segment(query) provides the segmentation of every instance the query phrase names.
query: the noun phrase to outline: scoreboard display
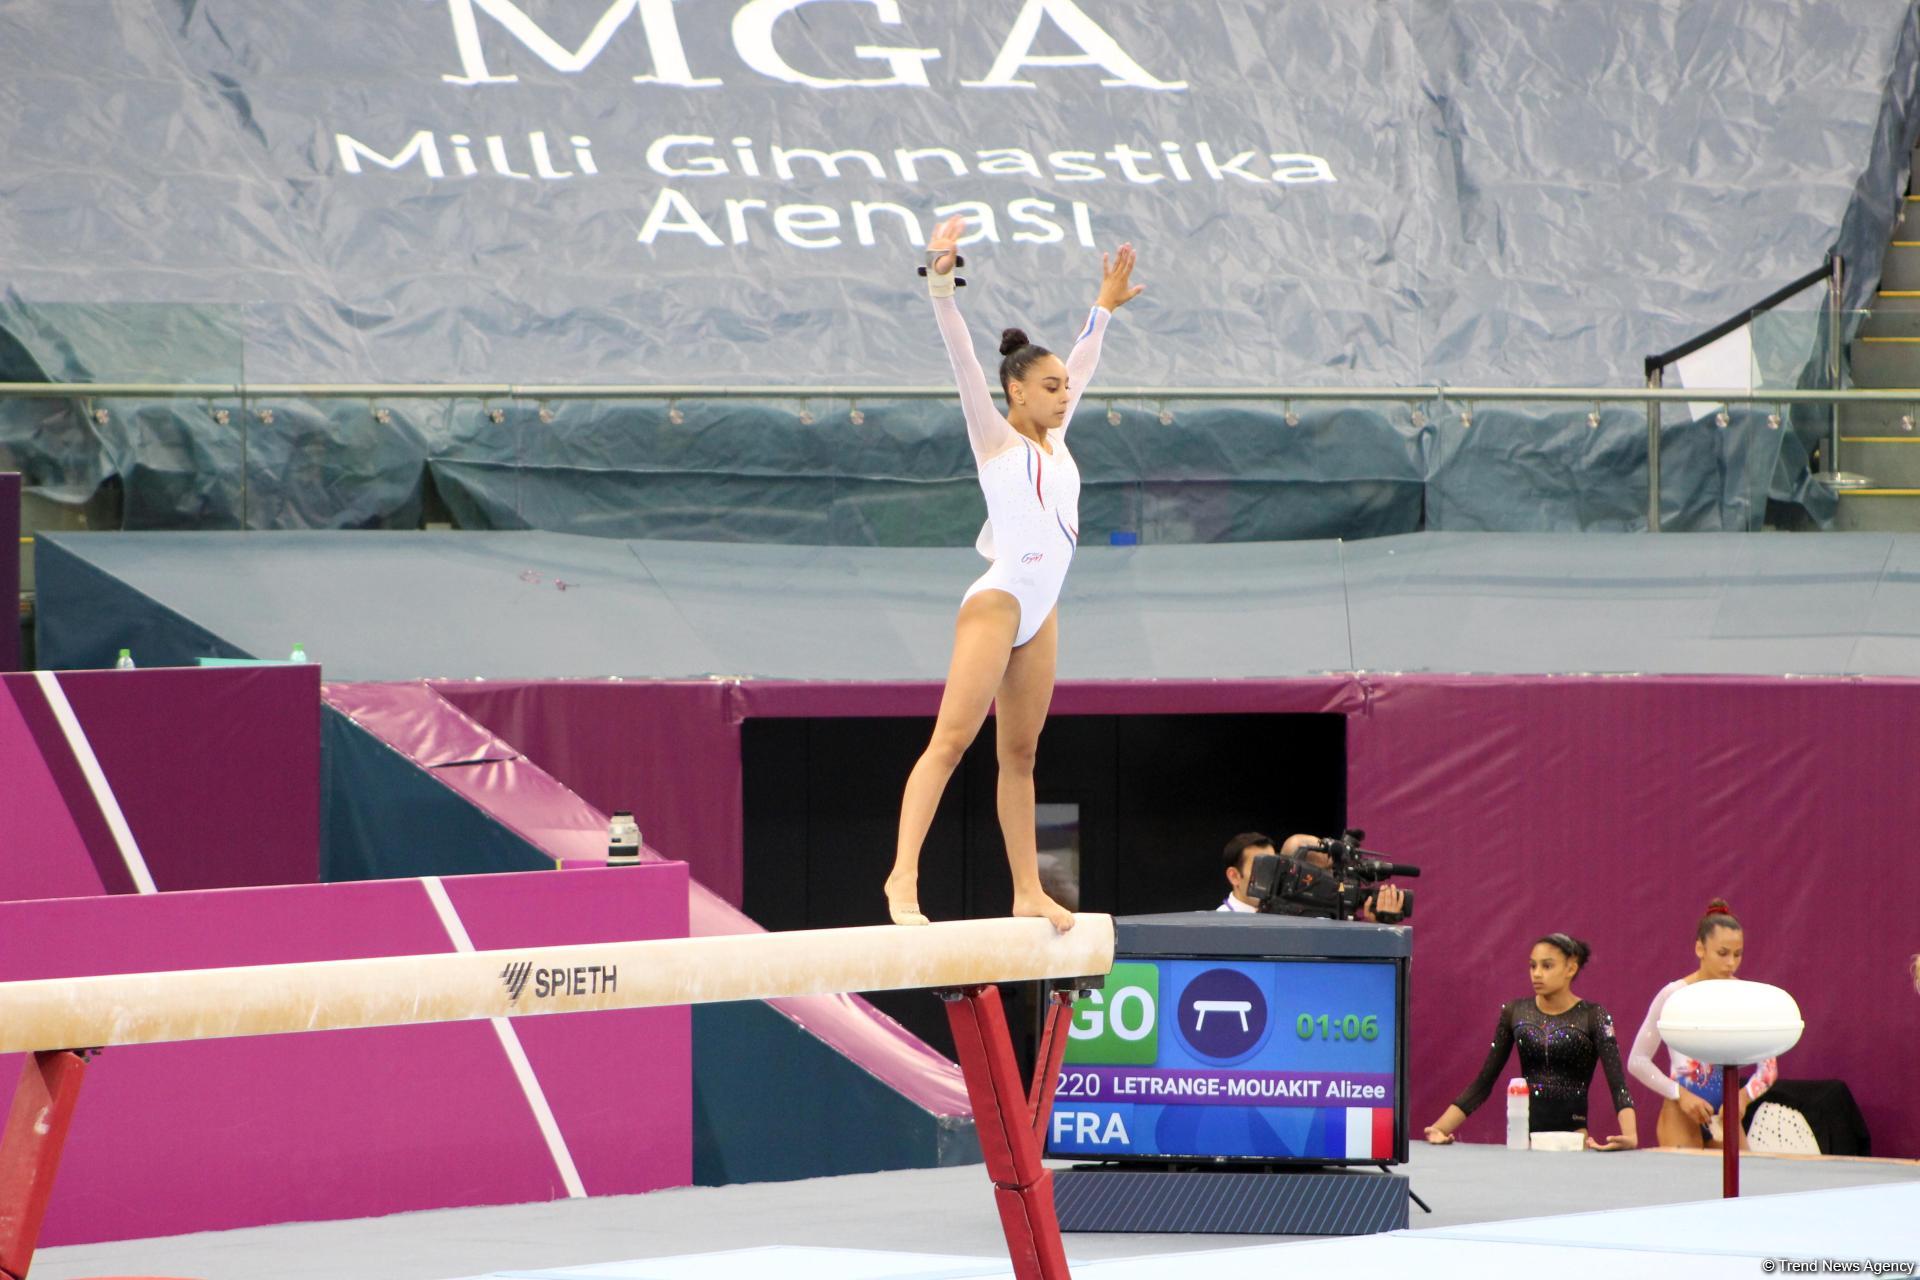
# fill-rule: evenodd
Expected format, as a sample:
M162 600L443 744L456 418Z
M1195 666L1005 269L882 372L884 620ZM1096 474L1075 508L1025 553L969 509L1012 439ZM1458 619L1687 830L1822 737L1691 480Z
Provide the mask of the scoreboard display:
M1196 1161L1323 1164L1400 1162L1406 1159L1407 1131L1404 1098L1404 959L1355 957L1121 956L1102 990L1085 993L1076 1004L1047 1133L1047 1153L1060 1158L1168 1162Z

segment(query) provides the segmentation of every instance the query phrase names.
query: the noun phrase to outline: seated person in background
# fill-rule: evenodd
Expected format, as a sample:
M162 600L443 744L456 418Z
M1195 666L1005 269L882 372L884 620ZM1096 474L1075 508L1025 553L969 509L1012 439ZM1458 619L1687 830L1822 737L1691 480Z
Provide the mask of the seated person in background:
M1255 856L1277 853L1290 857L1297 856L1315 866L1330 868L1332 864L1328 854L1313 847L1324 843L1321 837L1307 834L1293 834L1277 850L1270 837L1260 832L1243 832L1229 840L1223 850L1223 862L1230 893L1215 911L1251 913L1260 911L1260 905L1246 894ZM1382 885L1377 897L1379 913L1395 917L1404 907L1404 892L1395 885ZM1360 914L1362 919L1372 921L1374 917L1375 897L1369 897Z
M1669 1048L1670 1070L1664 1075L1652 1061L1662 1042L1657 1025L1668 998L1675 992L1698 981L1734 979L1743 957L1744 930L1724 899L1714 898L1696 927L1696 971L1665 986L1655 997L1632 1046L1628 1067L1636 1078L1665 1097L1655 1130L1661 1145L1698 1149L1723 1145L1717 1129L1724 1088L1723 1072L1716 1066L1700 1063ZM1777 1059L1767 1058L1740 1092L1739 1111L1742 1116L1777 1078Z
M1529 1087L1529 1132L1577 1131L1586 1135L1584 1145L1591 1150L1633 1149L1637 1144L1637 1119L1621 1063L1611 1018L1604 1007L1578 998L1570 987L1590 959L1590 947L1563 932L1541 937L1531 948L1528 965L1534 996L1503 1005L1488 1056L1480 1073L1424 1134L1429 1143L1446 1144L1471 1112L1485 1101L1518 1041L1521 1069ZM1622 1133L1600 1142L1587 1133L1587 1102L1596 1060L1604 1068Z

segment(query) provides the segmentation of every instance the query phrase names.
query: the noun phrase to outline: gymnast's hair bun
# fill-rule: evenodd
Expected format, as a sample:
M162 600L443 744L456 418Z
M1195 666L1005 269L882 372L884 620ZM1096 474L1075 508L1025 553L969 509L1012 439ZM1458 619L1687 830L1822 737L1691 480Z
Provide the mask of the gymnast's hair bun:
M1716 930L1742 931L1742 926L1725 899L1716 897L1710 901L1696 928L1696 940L1704 944Z
M1021 348L1030 344L1028 336L1024 330L1017 328L1008 328L1003 330L999 347L999 352L1002 356L1006 356Z

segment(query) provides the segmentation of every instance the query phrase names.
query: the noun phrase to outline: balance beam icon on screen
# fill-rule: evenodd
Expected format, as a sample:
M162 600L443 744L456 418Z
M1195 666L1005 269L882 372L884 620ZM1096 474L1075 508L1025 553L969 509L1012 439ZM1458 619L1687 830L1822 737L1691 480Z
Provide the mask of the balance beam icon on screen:
M1198 1033L1203 1027L1206 1016L1210 1013L1233 1014L1238 1016L1242 1031L1249 1030L1247 1016L1253 1007L1251 1001L1205 1000L1196 1000L1193 1006L1196 1016L1194 1031Z

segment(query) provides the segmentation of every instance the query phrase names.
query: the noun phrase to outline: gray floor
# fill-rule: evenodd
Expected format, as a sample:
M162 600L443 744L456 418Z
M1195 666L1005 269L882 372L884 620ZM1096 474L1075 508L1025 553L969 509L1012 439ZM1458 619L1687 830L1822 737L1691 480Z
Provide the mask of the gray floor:
M342 1277L440 1280L510 1269L533 1269L774 1245L810 1245L993 1257L1004 1256L1003 1238L981 1166L677 1191L640 1196L418 1213L327 1224L305 1224L43 1250L32 1265L32 1280L69 1280L102 1275L168 1275L210 1280L338 1280ZM1422 1228L1716 1198L1721 1187L1718 1157L1658 1152L1553 1155L1465 1145L1434 1149L1417 1143L1406 1171L1434 1213L1413 1212L1411 1226ZM1920 1163L1749 1158L1743 1166L1743 1192L1758 1195L1920 1180ZM1087 1260L1271 1243L1281 1236L1068 1235L1068 1256Z

